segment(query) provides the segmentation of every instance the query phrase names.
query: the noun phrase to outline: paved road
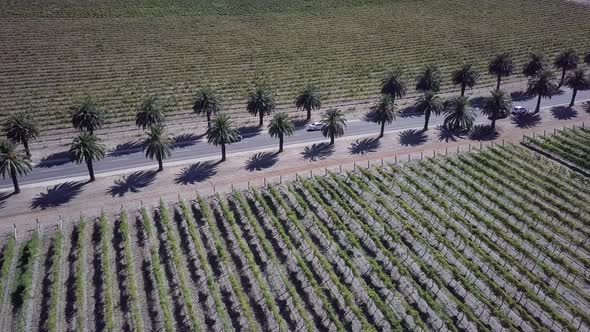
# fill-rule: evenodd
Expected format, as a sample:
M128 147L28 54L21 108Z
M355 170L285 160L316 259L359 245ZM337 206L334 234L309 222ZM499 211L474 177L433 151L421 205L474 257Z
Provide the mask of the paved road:
M36 162L32 171L20 180L20 184L29 184L88 175L85 164L77 165L69 161L66 152L55 155L48 159ZM95 170L97 174L122 170L151 165L156 167L156 162L146 159L139 147L128 144L108 154L106 158L95 164ZM208 145L204 137L192 136L177 144L169 161L179 161L207 157L220 157L220 148ZM278 146L278 141L272 138L265 132L254 132L246 130L243 133L243 140L228 147L228 153L248 151ZM345 134L349 137L352 136L378 134L379 124L360 120L354 120L348 122ZM314 143L326 141L320 131L308 132L301 128L290 137L286 138L286 144ZM386 131L401 130L411 128L419 128L423 126L423 117L409 114L398 118L393 124L386 126ZM569 103L571 96L571 91L564 91L564 93L542 101L542 107L561 105ZM515 105L521 105L529 109L534 109L536 102L536 98L531 99L515 96ZM577 101L590 100L590 91L578 92ZM432 127L443 123L443 116L433 116L430 121ZM0 189L13 187L9 178L0 180ZM489 122L484 116L478 114L476 121L478 123Z

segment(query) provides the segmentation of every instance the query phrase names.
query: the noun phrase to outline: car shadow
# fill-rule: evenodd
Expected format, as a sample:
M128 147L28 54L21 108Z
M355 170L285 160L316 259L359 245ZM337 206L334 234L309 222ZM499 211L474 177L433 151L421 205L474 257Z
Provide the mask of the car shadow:
M481 141L488 141L497 139L499 136L499 134L496 129L491 127L491 125L486 125L480 124L482 125L476 125L474 126L469 134L469 138L472 140Z
M141 189L146 187L153 183L157 175L157 171L140 171L132 173L114 181L114 185L110 187L106 192L113 197L122 197L129 193L136 193L141 191Z
M70 154L69 151L64 151L56 153L47 156L42 159L35 167L38 168L51 168L56 166L60 166L71 162Z
M428 135L422 130L413 129L403 130L405 131L400 132L398 140L401 145L406 146L417 146L425 143L428 139Z
M317 143L310 146L306 146L301 154L304 160L313 161L322 160L328 157L334 153L334 146L327 143Z
M204 133L199 135L191 134L182 134L175 137L174 138L174 143L173 148L176 149L180 149L195 145L197 143L207 134Z
M217 173L217 169L221 161L205 161L203 162L198 162L182 169L180 173L176 177L173 181L177 184L186 185L193 184L204 181L215 175Z
M354 155L363 155L369 153L376 152L379 147L380 147L381 143L378 138L365 138L363 139L358 139L354 142L351 145L348 149L349 150L349 154Z
M119 157L128 155L140 152L142 147L142 145L140 141L130 141L118 145L112 150L108 153L109 156L114 157Z
M258 171L269 168L273 166L277 163L278 159L278 152L261 152L255 154L249 159L246 162L245 169L249 171Z
M541 116L539 114L527 113L526 114L514 115L512 117L511 122L519 128L525 129L527 128L531 128L536 126L542 122Z
M294 126L297 130L302 129L304 129L307 124L312 122L310 120L309 122L305 119L296 119L292 121Z
M551 108L551 110L550 111L554 118L558 120L568 120L574 118L576 118L578 114L576 110L570 107L562 106L558 106Z
M439 125L438 127L437 125L438 137L439 141L452 142L456 142L458 138L459 139L463 139L466 133L462 131L448 128L447 126Z
M535 97L531 96L524 91L516 91L511 93L510 92L511 99L512 97L513 102L521 102L530 100L534 98Z
M77 181L79 182L70 181L56 185L52 187L48 187L46 193L40 193L32 199L31 208L34 209L39 209L44 210L48 208L52 208L61 206L69 202L82 192L83 188L88 182Z

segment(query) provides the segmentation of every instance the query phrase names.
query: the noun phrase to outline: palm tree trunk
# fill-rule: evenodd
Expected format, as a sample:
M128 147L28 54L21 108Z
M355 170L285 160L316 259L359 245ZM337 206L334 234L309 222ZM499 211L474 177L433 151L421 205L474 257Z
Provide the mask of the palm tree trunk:
M330 145L334 145L335 140L335 136L334 133L331 133L330 136L331 140Z
M429 111L428 111L426 112L425 113L425 124L423 130L423 131L427 131L428 129L429 120L430 116L431 115Z
M384 135L384 131L385 121L381 121L381 125L379 138L382 138Z
M210 127L211 119L211 112L208 111L206 114L207 118L207 125L208 129Z
M259 127L262 127L263 125L264 112L260 111L259 114L260 121L259 122Z
M308 108L307 111L307 116L306 120L308 123L311 119L311 108Z
M466 88L466 84L463 83L461 86L461 97L464 97L464 95Z
M562 73L560 81L558 85L558 88L560 88L563 84L566 72L566 70L564 67L562 70Z
M496 119L495 117L492 117L491 128L494 129L495 129Z
M571 101L569 105L569 107L573 107L574 105L577 92L577 90L575 87L573 90Z
M283 152L283 134L281 134L283 133L279 134L279 153Z
M159 172L163 171L163 161L161 157L158 157L157 159L159 167L158 171L161 171Z
M21 192L20 187L18 183L17 175L16 172L11 172L11 176L14 188L14 192L15 194L19 194Z
M86 162L90 177L90 182L94 182L95 181L95 177L93 168L93 164L91 159L90 159L86 161Z
M226 150L225 143L223 143L221 144L222 156L221 160L223 163L226 159Z
M539 94L537 103L536 108L534 114L535 112L535 114L539 112L540 110L541 97L543 96L540 95Z
M500 89L501 79L501 75L498 74L497 79L497 84L496 89L498 90Z
M22 143L23 143L23 146L28 157L31 157L30 148L29 150L28 140L24 139Z

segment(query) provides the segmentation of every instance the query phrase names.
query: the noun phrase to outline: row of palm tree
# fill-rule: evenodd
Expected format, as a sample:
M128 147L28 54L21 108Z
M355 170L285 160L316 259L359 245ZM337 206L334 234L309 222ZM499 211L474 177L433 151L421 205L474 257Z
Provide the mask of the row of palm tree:
M423 94L417 98L414 107L416 113L425 115L424 131L428 130L430 115L446 114L444 125L453 130L469 130L472 126L476 115L465 95L466 88L473 88L481 76L472 64L465 63L452 73L451 82L460 87L460 96L444 102L437 94L442 84L442 74L436 65L425 65L416 78L415 89ZM536 52L530 53L522 68L522 73L528 77L527 94L538 97L535 113L539 111L542 98L549 98L563 85L573 90L570 108L574 104L577 91L590 88L590 78L586 78L584 70L578 67L580 59L575 50L568 49L558 53L553 62L554 67L561 70L561 80L555 84L555 75L550 68L547 58L543 53ZM3 127L8 140L0 142L0 175L12 177L16 193L20 192L16 175L25 175L31 168L29 143L39 136L38 125L25 113L18 113L10 116ZM105 147L93 133L102 127L105 117L103 109L91 98L87 97L78 105L72 108L72 125L81 132L74 138L69 153L76 164L86 163L91 181L95 181L93 162L101 160L105 154ZM149 96L142 101L136 115L136 125L143 130L149 130L142 146L147 158L157 160L160 172L163 170L163 160L171 156L174 141L165 131L165 113L157 97ZM194 114L206 116L208 127L206 134L209 144L221 147L222 161L226 161L226 146L238 140L238 131L230 116L221 112L223 108L221 99L215 91L205 87L199 90L193 105ZM511 95L500 89L501 79L515 73L515 64L510 53L504 52L493 57L488 64L488 73L497 76L497 86L485 100L482 112L492 120L491 127L495 127L496 120L508 116L512 107ZM395 101L405 96L408 91L403 69L395 69L386 73L381 86L382 97L370 108L380 126L379 138L383 137L385 125L394 122L397 114ZM249 113L259 117L259 126L264 126L264 116L272 114L276 108L274 96L266 86L260 85L248 94L246 108ZM330 138L330 144L334 144L335 137L343 136L347 121L339 109L329 109L322 115L323 135ZM312 111L320 109L322 105L321 95L317 87L309 85L303 88L293 101L297 109L306 111L306 121L310 120ZM274 115L268 127L271 136L279 139L279 152L283 151L284 139L293 133L294 125L287 113L280 112ZM25 155L17 152L17 144L23 144ZM584 62L590 64L590 51L584 56Z

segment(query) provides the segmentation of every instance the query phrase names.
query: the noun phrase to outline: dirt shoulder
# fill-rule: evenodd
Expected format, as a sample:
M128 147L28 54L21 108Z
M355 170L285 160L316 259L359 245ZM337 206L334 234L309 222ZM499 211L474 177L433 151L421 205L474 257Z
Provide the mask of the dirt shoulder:
M102 208L106 211L116 211L123 205L129 210L137 208L142 204L151 205L157 204L159 199L175 200L180 196L191 200L198 191L202 196L217 192L263 185L267 182L275 183L292 180L297 176L323 175L326 170L336 171L353 169L355 165L362 166L384 162L402 161L429 156L435 154L456 153L458 148L464 152L470 146L477 148L481 145L508 143L518 143L524 135L542 134L566 126L590 125L590 113L586 112L579 106L564 113L563 108L543 109L538 116L518 124L508 118L497 123L497 134L490 134L483 129L470 137L455 137L434 127L424 134L419 128L388 132L382 139L378 140L375 135L364 137L349 137L337 141L333 147L325 144L305 144L287 147L283 153L277 155L273 149L231 154L226 163L218 163L217 159L199 161L188 165L170 166L160 173L155 172L156 164L152 170L132 170L126 175L99 177L96 182L73 181L43 188L26 188L18 195L0 194L0 232L9 231L14 223L19 230L34 227L37 218L43 226L55 224L62 217L64 221L77 220L81 213L87 216L97 215Z

